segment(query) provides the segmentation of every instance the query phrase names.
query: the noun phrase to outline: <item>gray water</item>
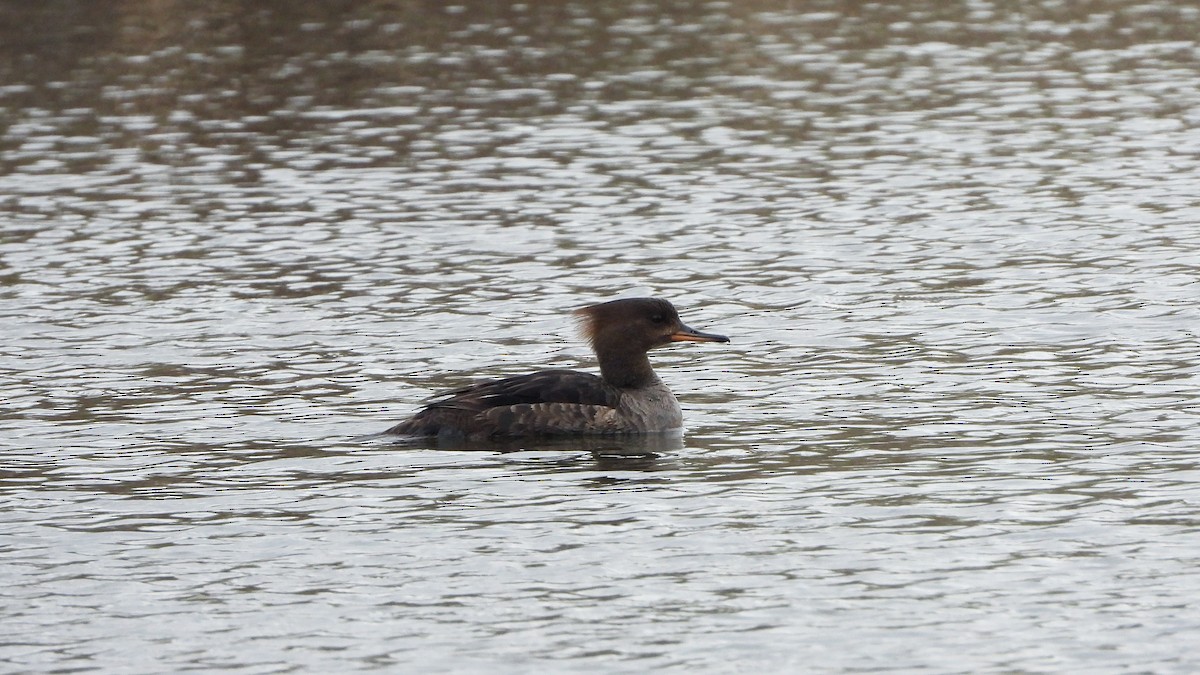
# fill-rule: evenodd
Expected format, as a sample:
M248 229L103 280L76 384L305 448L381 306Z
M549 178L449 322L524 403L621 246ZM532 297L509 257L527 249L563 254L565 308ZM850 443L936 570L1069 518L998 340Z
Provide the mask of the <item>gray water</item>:
M1200 286L1200 9L1173 2L530 2L57 2L0 3L0 387L0 669L11 672L682 672L1197 672L1200 617ZM653 356L686 411L684 438L467 450L405 445L374 437L440 389L543 367L595 368L569 310L629 294L669 297L693 327L731 335L731 345L677 345Z

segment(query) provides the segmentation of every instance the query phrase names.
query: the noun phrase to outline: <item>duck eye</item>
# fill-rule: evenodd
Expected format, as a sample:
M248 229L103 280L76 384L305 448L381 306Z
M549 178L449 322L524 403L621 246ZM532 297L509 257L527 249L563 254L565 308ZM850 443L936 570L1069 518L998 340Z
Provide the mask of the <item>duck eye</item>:
M650 317L651 322L658 324L662 324L665 320L663 315L659 314L655 314Z

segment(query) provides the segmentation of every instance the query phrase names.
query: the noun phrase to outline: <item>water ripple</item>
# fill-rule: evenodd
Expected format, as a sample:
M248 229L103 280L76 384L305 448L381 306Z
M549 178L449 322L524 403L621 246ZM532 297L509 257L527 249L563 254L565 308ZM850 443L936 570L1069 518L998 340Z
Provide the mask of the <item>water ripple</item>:
M678 670L1195 671L1189 598L1199 590L1196 440L1200 419L1195 268L1200 265L1195 28L1200 12L1170 3L1105 0L1086 7L924 4L752 3L382 5L99 9L84 2L7 8L0 95L0 380L4 388L0 610L10 634L0 660L14 670L364 670ZM521 442L497 449L399 444L372 437L437 390L537 366L592 367L568 310L616 294L669 296L690 323L732 335L730 346L663 349L654 361L683 404L689 433L669 442Z

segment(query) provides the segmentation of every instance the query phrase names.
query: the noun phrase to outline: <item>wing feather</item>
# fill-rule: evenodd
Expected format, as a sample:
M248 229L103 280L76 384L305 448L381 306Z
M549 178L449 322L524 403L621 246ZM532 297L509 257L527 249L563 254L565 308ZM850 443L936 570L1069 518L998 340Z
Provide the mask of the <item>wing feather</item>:
M619 392L596 375L570 370L547 370L525 375L487 381L449 392L445 396L430 403L429 408L446 408L479 412L492 408L526 404L559 403L616 407L619 400Z
M515 436L533 434L571 434L586 430L593 433L615 430L618 424L616 411L621 395L618 389L607 384L599 376L570 370L548 370L525 375L487 381L452 391L432 401L412 418L390 429L388 433L412 435Z

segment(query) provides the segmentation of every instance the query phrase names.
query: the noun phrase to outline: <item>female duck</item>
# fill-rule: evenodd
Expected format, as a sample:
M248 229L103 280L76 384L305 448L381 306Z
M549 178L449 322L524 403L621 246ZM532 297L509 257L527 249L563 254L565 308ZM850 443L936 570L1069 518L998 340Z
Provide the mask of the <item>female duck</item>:
M476 439L544 436L639 434L676 430L682 427L682 412L674 395L655 374L646 355L649 350L673 342L729 342L726 336L700 332L682 323L675 308L665 300L654 298L632 298L597 304L575 311L582 321L582 328L599 360L600 376L577 371L556 369L483 382L443 394L409 419L387 430L388 434Z

